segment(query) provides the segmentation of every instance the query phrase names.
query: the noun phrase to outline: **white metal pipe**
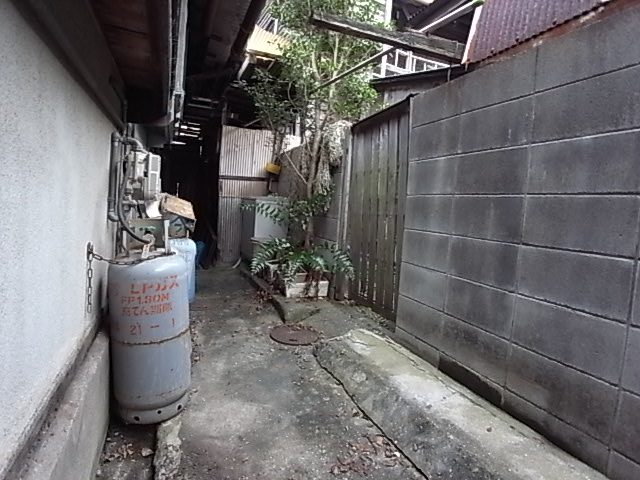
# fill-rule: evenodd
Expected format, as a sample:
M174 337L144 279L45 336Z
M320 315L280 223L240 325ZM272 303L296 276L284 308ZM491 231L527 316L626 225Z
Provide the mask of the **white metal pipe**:
M187 27L188 0L181 0L178 20L179 24L177 44L175 75L175 82L173 96L174 107L177 107L177 111L174 111L174 118L182 118L184 100L185 94L184 85L184 81L186 70Z
M134 151L145 151L141 142L131 136L126 135L122 136L117 132L113 132L111 138L110 168L109 177L108 210L108 220L115 222L119 222L124 230L135 239L144 243L149 243L137 235L129 226L124 216L123 210L124 198L124 192L126 184L126 178L121 172L125 162L122 149L122 145L130 145ZM131 164L128 168L134 168ZM122 175L121 179L118 178Z
M478 23L484 6L480 6L475 10L470 28L462 60L463 64L467 62L468 60L471 46L476 34L477 28Z
M111 138L111 145L109 173L108 202L108 221L117 222L118 218L116 210L117 191L119 183L119 176L121 151L121 137L118 132L113 132Z
M124 144L132 146L134 151L144 151L145 149L141 142L137 139L132 136L127 135L127 136L122 137L121 142Z
M152 240L147 240L137 235L134 230L130 227L124 214L123 207L125 202L124 197L126 187L127 179L126 175L130 175L128 170L125 175L123 175L119 188L118 196L116 204L116 214L122 228L133 238L143 244L150 244ZM129 161L128 169L134 169L133 161Z

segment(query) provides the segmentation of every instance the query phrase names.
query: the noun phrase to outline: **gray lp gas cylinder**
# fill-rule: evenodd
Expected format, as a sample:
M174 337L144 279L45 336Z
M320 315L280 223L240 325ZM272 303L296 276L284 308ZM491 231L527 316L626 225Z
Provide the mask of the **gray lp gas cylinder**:
M169 256L158 256L134 265L110 265L108 278L111 342L111 356L114 390L121 417L127 422L146 424L161 422L176 415L184 407L190 382L191 365L190 361L191 347L189 328L188 285L188 267L183 258L176 254ZM140 259L139 253L118 260L126 261Z

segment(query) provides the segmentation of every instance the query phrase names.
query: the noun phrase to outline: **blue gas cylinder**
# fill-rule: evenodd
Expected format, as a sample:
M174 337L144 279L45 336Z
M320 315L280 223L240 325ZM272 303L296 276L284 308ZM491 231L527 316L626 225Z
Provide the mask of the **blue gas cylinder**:
M169 241L170 248L178 253L185 261L188 267L188 298L190 304L195 299L196 287L196 245L193 240L186 238L171 238Z

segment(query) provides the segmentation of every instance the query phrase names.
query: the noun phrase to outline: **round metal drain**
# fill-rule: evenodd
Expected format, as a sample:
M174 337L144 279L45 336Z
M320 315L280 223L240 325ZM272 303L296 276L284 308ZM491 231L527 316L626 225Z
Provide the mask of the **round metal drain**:
M298 325L281 325L271 329L270 336L274 341L287 345L301 346L314 344L319 338L319 333L310 327Z

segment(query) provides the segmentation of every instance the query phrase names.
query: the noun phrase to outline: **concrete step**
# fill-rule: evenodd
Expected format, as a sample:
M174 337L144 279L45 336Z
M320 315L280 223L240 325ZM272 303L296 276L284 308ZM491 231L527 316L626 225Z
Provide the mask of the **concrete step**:
M316 348L315 354L320 364L340 382L359 406L428 478L446 480L552 480L606 480L604 476L553 445L543 437L451 379L426 362L391 340L365 330L353 330L346 334L323 342Z
M7 479L32 480L88 480L93 478L107 431L109 408L109 339L105 332L100 332L93 341L86 355L73 373L70 381L57 406L52 405L51 409L44 422L43 427L32 443L30 448L16 466L15 471L8 474Z

